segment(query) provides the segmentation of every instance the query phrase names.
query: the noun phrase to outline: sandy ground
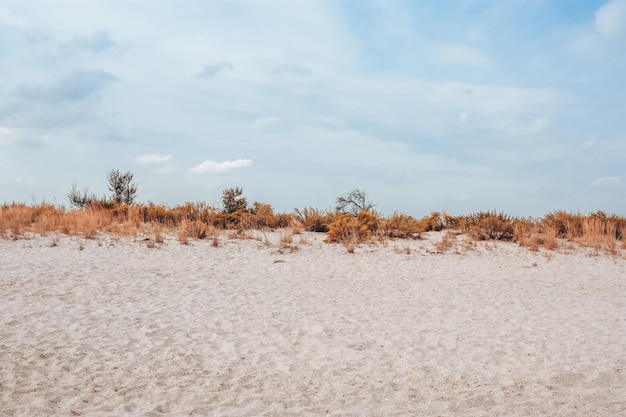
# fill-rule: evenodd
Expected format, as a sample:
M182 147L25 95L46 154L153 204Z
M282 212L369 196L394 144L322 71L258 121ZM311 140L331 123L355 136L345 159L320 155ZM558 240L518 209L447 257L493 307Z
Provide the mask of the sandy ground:
M101 236L95 240L52 236L14 241L0 240L0 416L198 416L302 416L325 415L354 416L626 416L626 259L622 256L595 256L588 251L534 253L511 244L488 244L460 253L433 254L436 233L423 240L358 247L351 255L341 246L322 243L323 235L306 234L297 251L279 250L280 233L259 234L261 240L223 240L218 248L207 241L194 241L185 247L171 237L153 249L138 240Z

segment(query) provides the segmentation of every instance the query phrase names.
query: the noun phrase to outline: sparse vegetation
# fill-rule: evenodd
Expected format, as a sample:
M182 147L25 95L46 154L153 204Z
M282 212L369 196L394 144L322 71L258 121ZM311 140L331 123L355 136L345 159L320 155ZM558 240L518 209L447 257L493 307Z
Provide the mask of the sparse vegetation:
M240 187L226 189L222 196L222 207L216 208L204 202L189 202L173 207L153 204L135 204L136 187L132 182L132 174L112 170L109 175L114 193L114 197L98 199L87 187L81 190L74 184L68 194L71 209L43 202L39 204L5 203L0 206L0 237L15 240L32 233L44 236L50 231L94 240L102 233L120 236L154 236L153 244L163 244L165 233L173 236L186 245L191 240L209 239L214 246L220 246L219 234L223 232L234 239L243 239L250 235L249 230L266 230L285 229L279 244L285 248L297 246L293 237L305 231L326 233L326 242L343 244L348 252L353 252L357 245L400 239L420 239L424 233L442 231L447 232L436 245L436 251L442 253L453 247L468 250L481 241L505 241L514 242L533 251L562 249L568 251L577 246L588 248L596 253L618 254L620 249L626 249L626 217L608 214L599 211L586 215L557 210L537 219L523 219L492 211L480 212L464 216L453 217L444 213L434 212L420 219L404 214L395 213L387 217L373 211L363 192L356 190L343 196L344 212L312 208L294 209L293 213L276 213L270 204L255 202L249 207ZM370 207L354 213L352 209L359 206ZM301 236L298 243L306 242Z
M222 200L223 212L227 214L232 214L245 211L247 207L247 199L243 195L243 190L238 187L233 188L229 188L224 190L222 196Z
M372 211L375 206L375 204L368 200L367 195L363 190L355 189L336 198L336 211L337 211L343 214L349 213L356 217L360 211Z
M112 193L111 199L114 203L119 204L132 205L137 195L137 186L133 181L134 175L130 172L121 173L119 170L114 169L107 172L108 188Z

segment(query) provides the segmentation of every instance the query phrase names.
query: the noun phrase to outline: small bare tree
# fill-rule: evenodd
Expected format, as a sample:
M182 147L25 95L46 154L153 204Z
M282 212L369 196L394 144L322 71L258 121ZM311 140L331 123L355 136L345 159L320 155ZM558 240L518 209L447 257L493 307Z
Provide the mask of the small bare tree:
M94 193L90 192L88 187L85 187L82 191L78 189L77 183L74 183L71 188L67 195L70 205L77 208L84 209L88 207L97 201L97 197Z
M243 195L243 190L238 187L233 188L229 188L224 190L222 195L222 199L223 211L226 213L234 213L240 210L245 210L248 204L246 199Z
M137 185L133 181L133 175L130 171L123 173L115 169L107 172L108 183L109 181L108 189L113 193L112 198L113 202L120 204L124 204L129 205L133 204L137 194Z
M356 189L339 196L336 200L336 210L342 213L349 213L355 216L362 210L370 210L374 208L375 204L367 199L367 195L363 190Z

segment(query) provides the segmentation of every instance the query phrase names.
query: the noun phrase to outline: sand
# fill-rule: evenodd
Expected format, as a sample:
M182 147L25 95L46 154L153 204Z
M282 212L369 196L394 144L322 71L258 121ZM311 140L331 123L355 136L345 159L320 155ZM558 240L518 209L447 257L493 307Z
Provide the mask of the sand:
M433 254L437 234L427 235L425 240L360 246L350 255L342 246L322 243L324 235L306 234L297 251L280 250L278 241L285 232L258 233L260 240L229 240L224 236L218 248L209 241L193 241L183 246L172 237L154 248L136 239L103 236L90 240L75 237L51 236L0 242L0 416L312 416L323 415L346 416L626 416L626 260L621 256L596 255L584 249L532 252L511 243L485 244L460 253Z

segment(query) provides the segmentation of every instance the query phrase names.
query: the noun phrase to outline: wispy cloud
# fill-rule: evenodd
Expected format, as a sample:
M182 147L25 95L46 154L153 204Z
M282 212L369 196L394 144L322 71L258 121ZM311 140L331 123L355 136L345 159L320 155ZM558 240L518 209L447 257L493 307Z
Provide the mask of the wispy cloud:
M255 129L261 129L268 126L278 123L281 119L277 117L261 117L254 120L253 127Z
M604 5L596 11L594 25L595 29L603 36L607 38L614 38L626 35L626 0L615 0Z
M38 44L48 42L53 40L54 38L52 31L48 28L41 28L37 27L35 28L31 28L25 31L24 38L28 44Z
M79 34L75 35L70 41L62 43L59 46L60 51L67 54L73 54L86 52L93 53L102 53L108 50L113 49L119 46L111 37L110 33L105 30L98 30L89 35Z
M490 59L481 51L475 48L463 45L455 44L444 44L436 47L436 57L443 61L450 63L457 64L480 67L485 67L490 65Z
M116 76L104 70L77 70L61 77L56 80L42 84L23 84L17 88L17 92L21 97L32 100L50 103L81 101L101 90L111 83L118 80Z
M233 71L234 67L230 62L222 62L212 65L204 66L203 70L198 74L198 77L203 78L213 78L217 76L222 73Z
M161 164L166 163L170 161L172 156L171 154L164 155L156 153L152 154L143 154L133 158L133 161L138 164L142 165L157 164Z
M15 183L22 184L30 184L34 183L34 180L23 178L22 176L18 176L13 179L13 180Z
M240 169L248 167L252 165L252 160L246 159L239 159L231 161L218 161L206 160L200 164L196 166L189 169L188 172L195 174L204 173L221 174L231 172Z
M597 139L594 138L586 141L581 144L581 147L584 148L590 148L597 144Z
M537 134L543 132L549 127L551 123L549 117L541 117L528 122L522 122L512 119L499 120L490 124L488 128L496 133L514 136L521 136Z
M616 176L611 176L607 177L597 178L590 183L591 187L598 188L609 188L620 185L621 181L620 177Z
M290 64L291 65L283 65L276 68L269 72L272 75L278 76L283 75L290 75L304 77L309 77L313 75L313 71L310 69L302 66Z

